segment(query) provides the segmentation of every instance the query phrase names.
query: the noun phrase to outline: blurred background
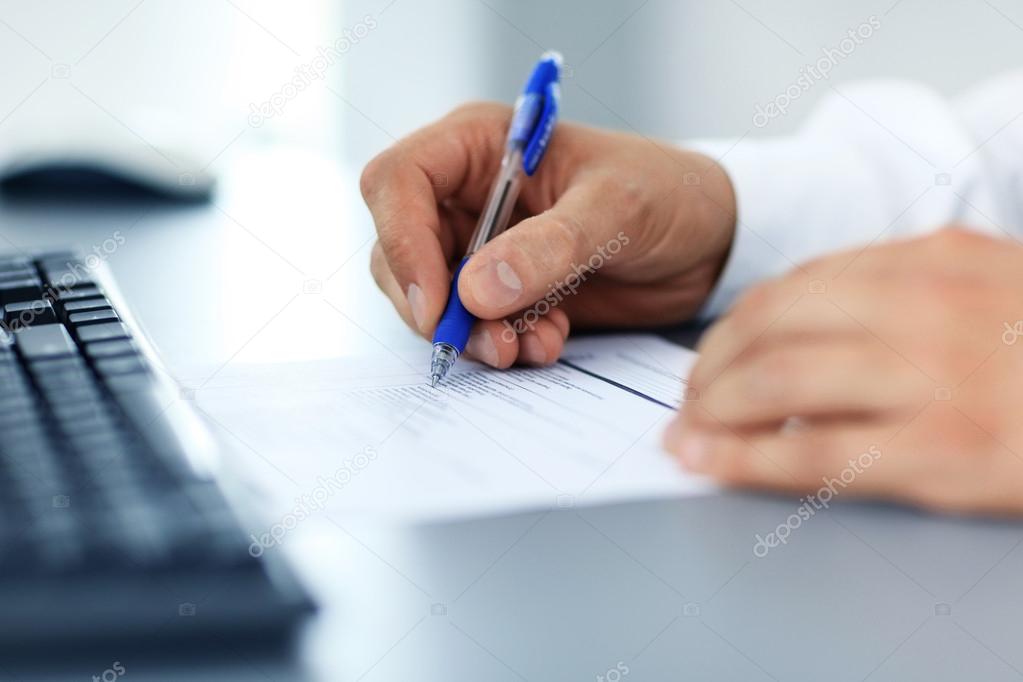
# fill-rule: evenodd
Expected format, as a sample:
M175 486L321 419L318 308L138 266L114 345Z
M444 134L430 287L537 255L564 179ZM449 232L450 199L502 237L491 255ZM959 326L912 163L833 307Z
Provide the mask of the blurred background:
M916 79L951 94L988 75L1023 63L1023 5L1007 0L722 0L714 3L683 0L309 0L287 3L261 0L39 0L31 2L0 1L0 162L44 140L121 139L147 147L151 153L188 149L190 163L213 168L241 148L285 142L339 155L356 167L392 141L465 100L487 98L510 102L537 54L548 47L562 50L568 66L563 102L566 118L667 138L780 134L793 129L814 103L835 85L857 79L882 76ZM828 78L816 80L765 126L752 125L755 108L782 94L811 65L866 23L871 34L834 60Z

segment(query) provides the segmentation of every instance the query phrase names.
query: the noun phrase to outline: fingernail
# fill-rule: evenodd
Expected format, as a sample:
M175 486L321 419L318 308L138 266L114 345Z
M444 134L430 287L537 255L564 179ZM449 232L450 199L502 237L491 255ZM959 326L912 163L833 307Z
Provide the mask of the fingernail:
M662 447L670 452L677 453L677 444L682 437L684 432L682 424L681 418L675 417L668 425L665 429L662 435Z
M490 333L484 330L480 330L472 334L469 339L466 346L466 351L476 359L486 364L496 367L499 361L497 349Z
M520 343L519 356L521 361L528 364L532 364L541 365L546 363L547 358L545 349L538 337L532 334L528 334L520 337Z
M664 448L678 457L681 463L685 468L697 471L705 471L708 465L711 453L711 439L687 418L687 412L688 406L683 406L680 412L667 426L662 437L662 444Z
M425 297L420 287L417 284L413 283L408 286L406 295L416 326L423 332L423 324L425 317Z
M523 288L521 279L509 264L502 260L492 260L473 273L470 279L470 285L473 297L482 305L493 308L501 308L514 304L521 294Z
M696 471L700 471L705 469L709 460L709 452L707 440L703 437L691 434L686 434L681 437L675 450L684 466L688 469Z

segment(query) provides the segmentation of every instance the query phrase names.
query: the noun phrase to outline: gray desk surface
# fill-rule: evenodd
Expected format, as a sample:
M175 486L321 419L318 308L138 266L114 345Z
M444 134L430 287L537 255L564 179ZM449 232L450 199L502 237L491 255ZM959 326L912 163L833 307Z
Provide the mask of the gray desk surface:
M0 665L0 679L91 679L119 660L129 679L524 680L1011 680L1023 678L1023 525L1012 523L941 518L894 507L838 503L807 520L762 559L753 554L754 535L768 533L795 512L796 500L730 493L710 497L559 510L428 526L347 525L342 518L297 537L288 549L324 607L290 657L210 642L209 655L142 656L112 644L80 662ZM172 369L197 360L217 363L355 353L383 344L396 348L410 339L372 287L366 270L372 229L356 195L354 176L323 160L290 152L266 152L241 159L212 206L47 205L0 201L0 240L22 249L73 243L91 250L119 231L124 242L106 257L132 306Z

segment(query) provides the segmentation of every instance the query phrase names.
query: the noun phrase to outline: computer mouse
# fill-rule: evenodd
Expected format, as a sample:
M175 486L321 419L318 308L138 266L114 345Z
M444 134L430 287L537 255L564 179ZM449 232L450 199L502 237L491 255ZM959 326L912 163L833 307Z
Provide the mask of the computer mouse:
M209 200L216 183L213 174L181 148L163 149L138 141L111 138L72 142L37 144L0 159L0 186L6 195L34 199L70 197L107 199L153 197L192 202Z

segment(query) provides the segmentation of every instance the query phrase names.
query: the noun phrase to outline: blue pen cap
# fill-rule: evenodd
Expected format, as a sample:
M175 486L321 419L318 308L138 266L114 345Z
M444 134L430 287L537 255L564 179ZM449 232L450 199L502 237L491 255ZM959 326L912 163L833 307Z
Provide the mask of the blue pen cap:
M559 81L563 61L560 54L552 50L543 54L533 71L516 105L508 137L510 143L523 145L523 168L525 173L530 176L534 173L545 153L556 121L560 102L560 90Z
M523 95L535 94L542 95L546 93L548 84L560 81L560 74L563 62L562 56L557 51L548 51L543 54L534 69L523 91Z

